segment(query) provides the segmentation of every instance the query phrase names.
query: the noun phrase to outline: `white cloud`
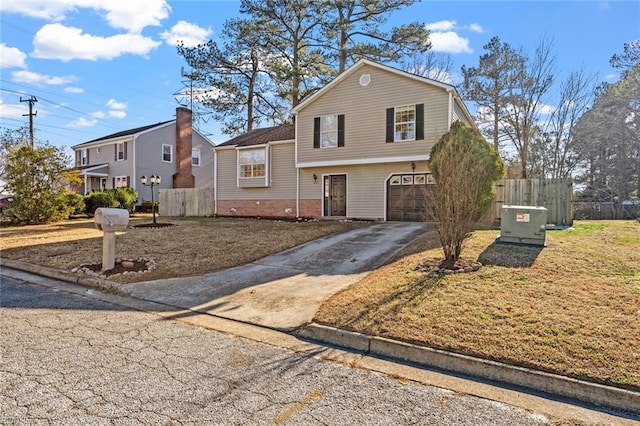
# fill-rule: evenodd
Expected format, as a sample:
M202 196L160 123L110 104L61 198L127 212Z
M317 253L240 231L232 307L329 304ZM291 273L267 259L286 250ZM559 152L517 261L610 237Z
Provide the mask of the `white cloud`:
M556 109L556 107L550 105L542 104L537 107L537 110L540 114L545 115L551 115Z
M473 32L480 33L484 33L485 31L483 27L479 24L477 23L473 23L469 25L469 30Z
M23 114L28 114L28 108L24 103L16 104L7 104L0 98L0 118L19 118L24 119Z
M432 50L437 52L460 53L472 53L473 51L469 46L469 39L459 36L455 31L448 31L444 32L430 32L429 39L432 45Z
M111 109L118 110L123 110L127 108L127 103L123 102L119 102L112 98L107 101L106 106Z
M158 47L161 43L138 34L122 34L106 37L84 34L80 28L68 27L58 23L44 25L36 34L33 41L34 47L33 57L45 59L58 59L64 61L69 61L75 59L95 60L102 59L111 59L126 54L133 54L145 56L152 50Z
M97 124L98 120L94 119L93 120L89 120L83 117L78 118L78 119L73 121L66 126L69 127L93 127Z
M17 48L8 46L3 43L0 43L0 68L26 68L25 60L27 55L23 52Z
M95 112L89 113L90 116L94 118L101 119L105 117L105 113L101 111L97 111Z
M121 0L115 1L93 0L23 0L21 1L8 1L0 2L0 10L4 13L16 13L31 17L41 18L46 20L59 22L65 19L69 14L77 13L78 9L91 9L98 12L111 27L125 29L130 32L139 33L147 26L160 26L160 21L167 18L171 9L166 0L141 0L129 1Z
M108 111L108 115L115 118L122 119L128 115L126 113L127 103L123 102L119 102L112 98L107 101L106 105L110 110Z
M165 40L168 45L177 46L181 41L187 47L193 47L205 43L213 32L210 27L205 29L195 24L180 20L168 31L165 31L160 34L160 37Z
M47 84L48 85L58 85L67 84L72 82L76 80L76 77L72 76L50 76L30 71L24 70L19 71L12 72L12 81L18 83L25 83L37 85Z
M110 117L121 119L125 118L127 115L127 113L125 111L121 110L110 110L108 113Z
M618 74L616 73L610 73L606 75L605 76L605 80L608 81L613 81L617 79L618 78Z
M69 86L64 89L65 92L70 93L84 93L85 90L79 87L75 87Z
M426 29L429 31L441 32L444 31L449 31L455 28L456 26L456 21L452 21L444 20L443 21L439 21L432 23L426 24Z

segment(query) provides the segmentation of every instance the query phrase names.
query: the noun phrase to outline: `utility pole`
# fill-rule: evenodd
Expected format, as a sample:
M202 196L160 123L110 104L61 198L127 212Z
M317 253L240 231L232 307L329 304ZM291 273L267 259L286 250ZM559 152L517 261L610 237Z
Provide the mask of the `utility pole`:
M32 95L25 99L20 96L20 102L29 102L29 113L22 116L29 116L29 122L30 138L31 148L34 149L34 134L33 117L37 115L37 111L33 113L33 106L36 101L37 103L37 98Z

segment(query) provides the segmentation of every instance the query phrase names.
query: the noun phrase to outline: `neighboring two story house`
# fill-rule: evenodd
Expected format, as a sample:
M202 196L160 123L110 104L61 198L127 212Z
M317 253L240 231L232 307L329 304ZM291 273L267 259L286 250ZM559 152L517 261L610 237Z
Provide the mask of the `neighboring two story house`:
M216 215L262 216L375 219L380 220L423 220L426 207L423 191L434 182L427 165L431 149L456 119L475 127L472 117L453 86L418 76L367 60L361 60L313 95L294 108L295 124L254 130L214 147L215 175L214 192Z
M192 112L188 109L180 107L176 110L176 119L120 132L86 142L72 147L75 153L75 163L83 179L83 184L79 191L85 194L92 191L122 187L133 187L140 195L139 202L151 199L151 188L140 183L141 176L161 175L160 188L213 188L213 142L192 128Z

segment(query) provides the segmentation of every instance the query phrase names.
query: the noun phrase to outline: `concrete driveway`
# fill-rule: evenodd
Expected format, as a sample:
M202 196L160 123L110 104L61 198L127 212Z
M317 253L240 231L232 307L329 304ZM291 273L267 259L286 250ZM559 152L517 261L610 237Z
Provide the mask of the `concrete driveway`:
M389 222L377 224L335 235L327 236L249 264L201 276L185 277L134 283L122 286L122 290L135 297L194 311L207 313L226 318L283 330L295 329L311 321L322 302L338 291L356 282L389 259L392 255L426 231L426 225L422 223Z

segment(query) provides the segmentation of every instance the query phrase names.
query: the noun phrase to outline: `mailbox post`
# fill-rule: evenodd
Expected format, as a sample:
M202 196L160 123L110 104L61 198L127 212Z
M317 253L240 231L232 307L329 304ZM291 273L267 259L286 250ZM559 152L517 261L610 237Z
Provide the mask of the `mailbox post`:
M103 239L102 271L106 271L115 268L115 231L123 231L127 229L129 218L129 213L126 209L110 208L98 208L95 212L95 221L96 227L104 232Z

